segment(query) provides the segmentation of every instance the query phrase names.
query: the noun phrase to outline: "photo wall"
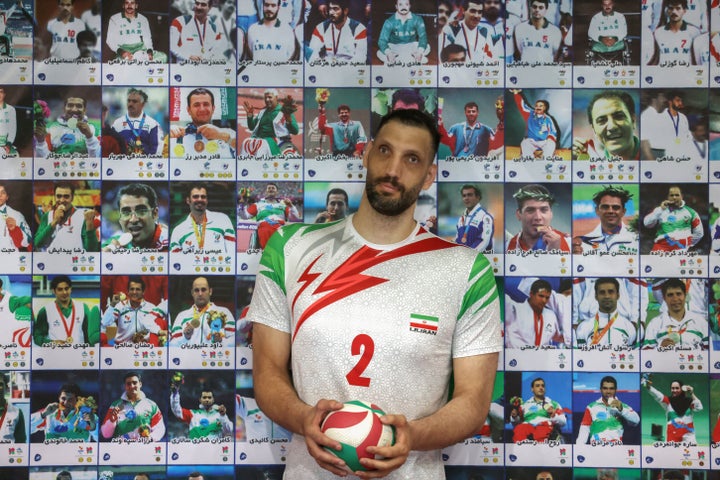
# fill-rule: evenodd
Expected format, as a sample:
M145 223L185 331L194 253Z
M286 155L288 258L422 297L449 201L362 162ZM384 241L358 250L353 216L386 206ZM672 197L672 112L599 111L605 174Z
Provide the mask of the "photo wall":
M291 434L265 416L253 398L252 327L246 316L262 251L269 237L286 222L326 223L356 212L366 181L362 155L381 117L394 109L418 108L436 117L441 135L437 180L418 200L414 216L427 230L487 254L502 294L504 342L487 423L475 436L442 451L448 479L564 479L701 480L718 477L720 433L720 281L720 4L705 0L396 0L174 0L0 0L0 350L0 478L41 480L94 479L229 479L281 478Z

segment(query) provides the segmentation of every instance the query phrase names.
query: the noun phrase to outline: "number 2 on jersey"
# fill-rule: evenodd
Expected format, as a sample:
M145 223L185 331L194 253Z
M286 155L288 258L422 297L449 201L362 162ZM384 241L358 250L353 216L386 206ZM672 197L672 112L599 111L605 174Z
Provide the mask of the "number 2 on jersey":
M351 354L354 356L361 355L354 367L346 376L349 384L354 386L369 387L371 378L362 375L372 359L374 352L374 340L368 335L364 334L360 334L353 339L351 347Z

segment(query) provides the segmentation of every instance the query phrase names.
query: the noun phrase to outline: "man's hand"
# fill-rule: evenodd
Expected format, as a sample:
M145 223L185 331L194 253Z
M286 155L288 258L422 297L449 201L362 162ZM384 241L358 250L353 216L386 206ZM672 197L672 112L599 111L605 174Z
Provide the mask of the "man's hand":
M323 211L317 214L314 224L315 223L325 223L333 221L333 217L332 214L327 211Z
M588 152L587 147L588 143L588 139L577 137L575 137L573 141L572 148L572 152L577 156L583 154L587 154Z
M308 413L303 420L303 431L300 433L304 436L308 452L315 460L319 466L339 476L344 477L349 474L344 461L330 453L326 451L323 447L327 447L340 452L341 448L340 443L325 435L320 429L320 425L327 414L333 411L339 410L344 406L340 402L333 400L321 399L317 403Z
M288 116L293 114L297 109L294 103L292 96L288 95L281 100L282 105L281 109L284 115Z
M609 406L614 408L618 410L618 411L622 411L623 407L622 406L622 402L617 399L618 398L614 398L609 402Z
M47 134L46 126L43 122L38 122L35 127L33 133L35 138L37 142L41 142L45 141L45 138Z
M254 108L248 101L244 101L243 104L243 106L248 116L253 116L254 114L255 109Z
M225 416L227 411L226 407L222 404L218 406L218 412L221 416Z
M92 209L88 209L83 212L83 213L85 224L85 226L87 231L92 231L96 230L95 224L94 223L96 215L95 211Z
M187 322L183 327L183 331L182 332L184 337L189 340L192 336L194 329L190 323L191 322Z
M539 227L538 229L544 240L547 244L549 250L560 250L562 237L561 235L549 226ZM540 229L544 229L544 231Z
M6 225L9 231L10 231L14 230L17 226L17 222L15 218L11 217L7 217L5 220Z
M353 473L361 478L368 479L385 477L393 471L399 468L405 463L412 448L410 433L408 422L404 415L392 414L387 414L381 417L382 424L395 426L395 445L387 447L369 447L365 450L370 454L382 457L382 459L360 459L361 464L370 470L363 472L361 471Z
M77 125L77 129L87 138L93 137L92 136L92 131L88 122L82 120L78 120Z
M198 133L202 134L206 139L211 140L216 140L218 139L227 142L230 140L229 135L222 129L210 123L199 126L197 129Z
M51 221L51 226L54 227L58 225L60 223L64 221L65 214L66 212L66 208L64 204L58 204L55 209L52 222Z

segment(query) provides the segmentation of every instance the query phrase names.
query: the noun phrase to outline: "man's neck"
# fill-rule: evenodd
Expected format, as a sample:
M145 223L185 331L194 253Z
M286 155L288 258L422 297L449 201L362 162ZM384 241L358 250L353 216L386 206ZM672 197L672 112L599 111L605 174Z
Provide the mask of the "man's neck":
M543 396L544 397L533 396L534 400L539 403L544 402L545 402L545 397Z
M686 313L686 310L683 308L681 312L668 312L669 317L677 321L679 321L683 320Z
M334 27L338 30L342 29L346 22L347 22L347 17L340 22L337 23L333 23Z
M143 300L141 299L140 301L136 301L130 300L130 306L134 309L136 309L140 307L142 303Z
M621 225L613 226L605 226L601 225L601 229L604 234L606 234L613 235L618 233L621 229Z
M676 32L680 30L682 26L683 22L681 19L680 21L674 22L672 22L672 21L668 23L669 30Z
M126 19L134 20L136 17L136 13L130 14L125 13L124 15Z
M357 213L352 218L353 225L358 233L369 242L380 245L388 245L400 242L408 237L416 227L417 223L413 217L414 209L412 206L397 216L387 216L378 212L372 208L364 193Z
M205 219L206 213L204 212L191 212L190 214L195 223L200 223Z
M539 19L533 19L531 20L531 24L538 30L544 27L545 23L545 19L543 18Z
M615 309L614 309L610 311L606 311L602 309L599 309L599 313L605 316L610 316L614 311L615 313Z
M56 304L61 308L64 309L69 308L72 302L69 298L66 302L62 302L58 300L56 300Z
M199 16L196 14L194 17L195 21L196 21L201 24L203 24L205 23L207 19L207 15Z
M263 26L264 26L268 28L274 27L276 25L277 19L267 20L268 19L263 19Z

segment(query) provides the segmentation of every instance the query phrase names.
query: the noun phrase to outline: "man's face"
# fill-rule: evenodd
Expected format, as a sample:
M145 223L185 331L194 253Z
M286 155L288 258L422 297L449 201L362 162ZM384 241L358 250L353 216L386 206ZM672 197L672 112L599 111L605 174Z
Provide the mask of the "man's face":
M438 25L440 29L446 25L450 15L452 12L451 8L446 3L441 3L438 7L438 14L437 19Z
M544 399L545 395L545 384L544 380L536 380L532 385L532 391L534 396L540 399Z
M596 207L595 212L600 219L602 230L610 231L621 225L622 219L626 214L626 210L620 198L614 196L606 195L601 198L599 203Z
M701 123L697 125L692 131L693 139L699 142L702 142L708 139L707 129L706 125ZM0 99L0 104L2 101Z
M602 0L602 10L603 14L607 15L611 15L613 13L614 5L614 1L612 0Z
M596 299L598 302L600 311L604 313L610 313L616 310L619 297L619 293L613 283L605 283L597 284L596 289Z
M72 287L68 283L64 282L60 282L53 291L56 300L59 304L64 305L68 305L71 299Z
M547 12L547 8L544 3L538 2L533 2L531 5L531 18L536 20L544 18Z
M125 15L129 17L133 17L135 14L137 10L137 3L133 0L125 0L123 3L123 10Z
M667 305L669 313L674 314L682 314L685 309L685 305L686 293L682 291L682 289L678 287L669 287L663 295L663 299Z
M633 114L629 112L625 104L618 98L601 98L594 103L592 108L591 115L593 122L592 126L596 136L605 147L611 155L624 156L631 155L634 150L634 137L635 119Z
M465 108L465 113L466 119L469 125L474 125L477 120L478 114L478 110L476 106L469 106Z
M549 472L541 472L537 474L536 479L537 480L553 480L552 474Z
M422 128L404 125L397 121L390 121L382 127L363 155L363 164L367 169L365 191L370 205L378 212L387 216L397 216L414 205L422 189L429 188L435 176L436 167L433 163L433 156L429 153L433 150L431 134Z
M483 16L488 19L492 21L496 19L500 16L501 8L501 4L500 0L484 0L483 5Z
M266 108L270 109L274 109L277 105L278 104L278 100L277 95L271 92L266 92L264 95L264 101Z
M274 0L265 0L263 3L263 16L264 20L269 21L276 21L279 9L279 3Z
M201 214L205 212L207 208L207 193L205 188L193 188L190 193L186 199L186 203L190 206L191 213L196 214Z
M79 53L79 58L92 58L93 51L94 45L93 41L86 40L77 42Z
M74 409L77 399L77 397L73 393L69 392L61 391L58 398L58 402L62 409Z
M542 233L549 227L552 221L553 215L552 209L548 201L540 201L531 199L524 202L521 210L516 210L516 218L521 224L523 236L533 239L538 237Z
M684 103L682 97L678 96L676 96L669 100L671 108L677 111L680 111L684 109Z
M460 52L450 53L447 56L447 63L464 63L466 60L466 55L465 51L458 51Z
M81 119L85 116L85 103L82 98L74 97L69 97L66 101L64 107L64 116L68 119L73 117Z
M265 198L268 199L274 199L277 197L278 191L278 187L274 184L268 184L266 187L265 194Z
M326 207L326 210L331 214L334 219L344 218L346 214L346 204L344 195L340 194L330 194L328 200Z
M65 19L72 15L73 5L72 0L59 0L58 4L59 8L59 17Z
M128 296L130 301L136 304L142 302L144 294L144 289L142 284L138 282L129 282L128 289Z
M214 111L214 106L211 94L203 93L191 95L189 104L187 107L187 111L195 125L198 126L207 124L211 122Z
M396 5L396 11L402 15L407 15L410 11L410 1L408 0L397 0Z
M350 119L350 111L347 109L340 109L338 113L339 120L343 123L347 123Z
M545 103L541 101L537 101L534 106L534 110L535 114L539 116L543 116L546 112L547 108Z
M71 189L63 187L57 187L55 190L55 205L64 205L66 208L71 206L74 197Z
M679 187L671 187L669 190L667 200L675 206L678 207L681 205L683 200L682 193Z
M137 476L136 474L133 480L151 480L146 476L148 475L142 474L138 474Z
M212 392L206 391L202 391L204 392L201 392L200 400L200 404L207 409L209 409L214 403L214 397Z
M149 245L153 238L156 227L156 222L158 218L158 209L150 207L148 199L143 196L138 197L129 195L122 195L119 202L120 216L119 223L122 231L131 233L132 237L132 242L134 246L142 246Z
M469 188L461 190L462 201L464 205L467 209L471 209L475 207L478 203L480 199L474 189Z
M124 387L126 394L129 399L134 399L142 389L142 383L137 376L132 376L125 379Z
M601 387L601 395L606 404L610 400L615 398L617 387L613 382L609 382L605 381L607 382L602 382Z
M225 0L222 5L222 9L223 13L231 13L235 11L235 4L234 0Z
M502 97L498 97L495 103L496 115L499 120L503 120L504 118L504 100Z
M666 14L671 22L680 22L686 12L686 11L681 4L675 4L669 3L666 8Z
M199 19L204 19L209 11L210 6L209 4L209 0L195 0L194 5L194 10L195 16Z
M337 4L330 2L328 8L328 17L333 23L338 25L343 23L347 17L348 10L344 10Z
M132 93L128 95L127 102L127 107L128 115L132 117L138 117L142 114L144 106L143 98L140 94L136 93Z
M198 277L192 284L191 292L195 306L199 308L203 308L210 302L212 294L212 290L209 286L208 281L203 277Z
M535 313L541 313L546 306L550 298L550 292L546 289L543 288L534 293L530 292L528 299L528 303Z
M482 3L469 2L468 7L464 15L464 21L467 27L472 29L476 28L482 18L483 12L483 7Z
M6 204L9 197L4 187L0 185L0 207L4 206Z

